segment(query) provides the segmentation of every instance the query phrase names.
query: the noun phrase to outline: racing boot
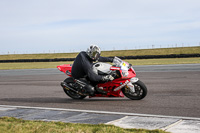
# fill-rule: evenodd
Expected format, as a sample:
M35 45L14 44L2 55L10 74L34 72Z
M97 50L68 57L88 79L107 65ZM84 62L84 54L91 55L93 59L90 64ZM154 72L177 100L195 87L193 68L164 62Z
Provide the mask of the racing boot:
M86 93L90 95L88 96L93 96L95 92L95 90L93 86L88 84L84 86L83 89L85 89Z

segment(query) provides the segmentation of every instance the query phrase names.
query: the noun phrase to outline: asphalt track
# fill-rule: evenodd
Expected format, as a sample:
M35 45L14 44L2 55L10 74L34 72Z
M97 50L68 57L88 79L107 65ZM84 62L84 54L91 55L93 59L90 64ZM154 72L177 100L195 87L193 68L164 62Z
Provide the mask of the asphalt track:
M137 77L145 83L148 89L148 95L142 100L136 101L125 98L87 98L83 100L74 100L66 96L61 87L60 86L60 82L66 78L65 74L60 72L56 69L45 69L23 70L0 70L0 105L32 106L37 107L63 108L70 109L93 110L101 111L122 112L132 113L147 114L159 115L174 116L193 117L200 118L200 64L187 64L183 65L167 65L145 66L136 66L135 69L137 73Z

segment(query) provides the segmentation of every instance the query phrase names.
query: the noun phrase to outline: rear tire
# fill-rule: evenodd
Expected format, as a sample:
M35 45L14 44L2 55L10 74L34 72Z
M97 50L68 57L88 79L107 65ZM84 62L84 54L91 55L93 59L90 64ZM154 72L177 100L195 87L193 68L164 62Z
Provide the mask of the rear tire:
M140 100L144 98L147 94L147 88L143 82L139 80L135 83L131 83L133 84L135 88L135 92L134 93L129 90L131 89L127 88L123 88L122 91L124 95L128 98L132 100Z
M64 87L63 88L63 89L66 94L67 95L73 99L84 99L86 96L81 95L77 93L67 89ZM68 83L66 84L73 88L76 89L73 87L74 81L72 77L68 77L70 78L67 78L63 81L66 83Z

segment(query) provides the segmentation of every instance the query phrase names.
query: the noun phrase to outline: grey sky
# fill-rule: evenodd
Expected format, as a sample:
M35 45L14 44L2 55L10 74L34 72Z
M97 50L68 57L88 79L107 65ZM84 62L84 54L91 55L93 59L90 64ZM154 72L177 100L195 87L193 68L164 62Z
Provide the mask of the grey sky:
M61 52L63 51L68 52L84 50L91 44L98 44L103 50L116 49L133 49L136 47L145 47L153 45L163 46L176 44L180 45L182 44L199 45L200 41L200 0L97 0L45 0L1 0L0 3L0 54L3 54L17 52L21 53L30 52L28 53L36 52L40 53L44 52L53 51Z

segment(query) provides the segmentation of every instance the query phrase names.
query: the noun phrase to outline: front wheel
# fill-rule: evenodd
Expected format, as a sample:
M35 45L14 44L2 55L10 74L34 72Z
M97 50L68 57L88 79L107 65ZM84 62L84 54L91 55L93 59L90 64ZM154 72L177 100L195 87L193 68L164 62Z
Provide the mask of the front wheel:
M143 82L139 80L135 83L131 83L134 85L135 91L136 92L133 92L129 89L131 88L125 87L123 88L122 91L124 95L128 98L132 100L140 100L144 98L147 94L147 88Z
M73 99L83 99L87 96L84 95L81 95L75 92L71 91L71 90L64 87L63 88L64 92L70 97ZM67 85L75 89L73 86L74 85L74 81L73 78L69 77L70 78L66 78L64 81Z

